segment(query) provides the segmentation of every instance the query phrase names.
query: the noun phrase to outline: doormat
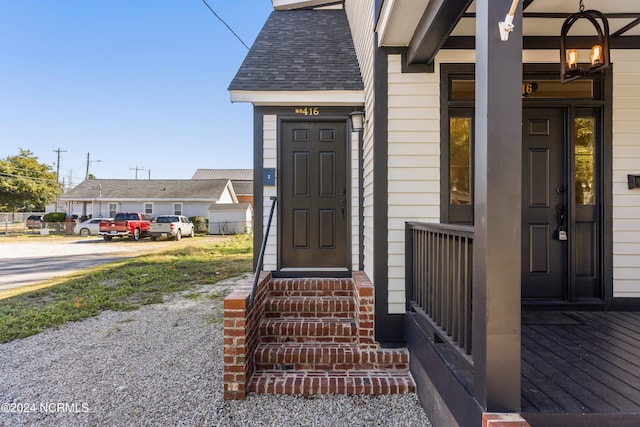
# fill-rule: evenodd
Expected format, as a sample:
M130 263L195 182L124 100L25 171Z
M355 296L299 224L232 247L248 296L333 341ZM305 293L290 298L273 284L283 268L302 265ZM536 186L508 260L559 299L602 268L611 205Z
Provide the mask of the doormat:
M582 323L569 315L558 311L522 311L521 313L523 325L581 325Z

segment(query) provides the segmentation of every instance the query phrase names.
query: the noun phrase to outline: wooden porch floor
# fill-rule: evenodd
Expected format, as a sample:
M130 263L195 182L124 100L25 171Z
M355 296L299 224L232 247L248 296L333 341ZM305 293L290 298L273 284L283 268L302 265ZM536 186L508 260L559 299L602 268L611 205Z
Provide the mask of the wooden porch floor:
M592 416L594 424L588 423L582 425L594 425L605 422L607 416L629 418L634 417L640 426L640 312L523 312L522 340L522 412L525 418L542 420L542 416L558 414L583 416L585 421Z

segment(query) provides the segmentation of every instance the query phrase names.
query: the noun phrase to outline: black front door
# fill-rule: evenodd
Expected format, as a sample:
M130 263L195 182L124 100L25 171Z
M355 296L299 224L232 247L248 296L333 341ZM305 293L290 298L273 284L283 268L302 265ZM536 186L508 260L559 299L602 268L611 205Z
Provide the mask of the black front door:
M545 108L523 108L522 249L522 296L524 300L579 302L602 299L602 290L599 265L601 238L601 227L598 211L598 164L597 111L589 109Z
M346 123L337 121L283 121L281 128L281 158L280 179L281 187L280 260L280 269L296 268L313 269L340 269L348 267L348 255L347 246L348 240L349 196L347 174L347 150Z
M567 215L567 185L565 177L565 115L563 109L549 108L523 108L523 139L522 238L522 298L565 300L565 287L567 271L568 238Z

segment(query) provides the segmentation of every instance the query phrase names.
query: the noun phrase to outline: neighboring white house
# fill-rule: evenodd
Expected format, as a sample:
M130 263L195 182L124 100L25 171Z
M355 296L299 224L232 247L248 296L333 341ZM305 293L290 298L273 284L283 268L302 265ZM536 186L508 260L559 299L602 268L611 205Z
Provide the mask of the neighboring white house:
M192 178L193 180L212 179L227 179L231 180L235 192L239 203L248 202L253 206L253 169L197 169Z
M209 208L209 234L237 234L252 233L253 210L250 203L235 203L233 204L212 204Z
M102 217L112 217L118 212L143 212L153 216L169 214L177 215L209 217L209 209L212 204L231 204L239 202L229 179L210 180L165 180L93 179L84 181L60 197L60 202L65 204L67 213L71 215Z

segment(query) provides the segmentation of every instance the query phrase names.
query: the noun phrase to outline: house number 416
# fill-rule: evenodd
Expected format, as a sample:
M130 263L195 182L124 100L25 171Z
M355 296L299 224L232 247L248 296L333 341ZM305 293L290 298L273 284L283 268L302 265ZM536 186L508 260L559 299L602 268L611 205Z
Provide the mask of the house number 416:
M294 112L297 114L308 116L315 116L319 115L319 107L297 107Z

